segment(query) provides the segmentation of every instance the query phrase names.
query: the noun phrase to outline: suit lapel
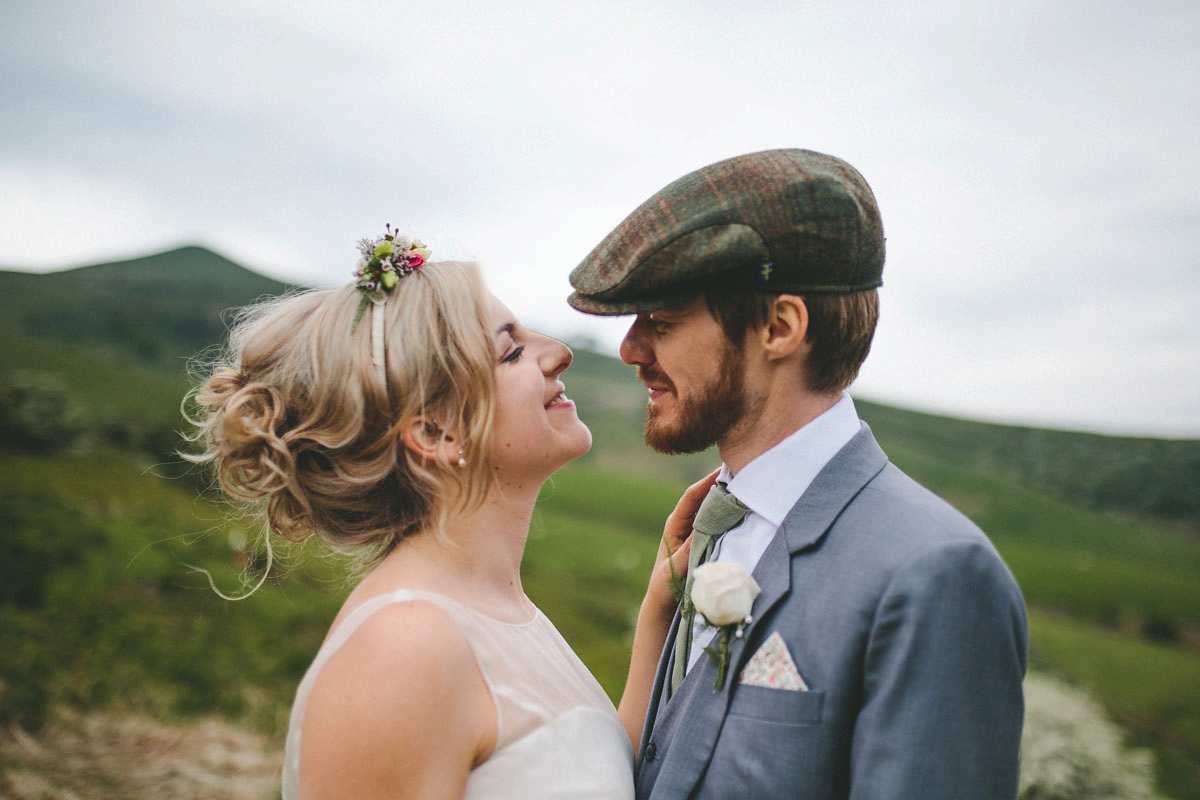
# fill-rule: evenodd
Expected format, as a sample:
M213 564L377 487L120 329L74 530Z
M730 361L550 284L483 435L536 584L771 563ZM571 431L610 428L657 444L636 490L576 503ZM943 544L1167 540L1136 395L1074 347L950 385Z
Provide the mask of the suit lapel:
M868 426L863 422L860 430L818 474L812 483L785 518L778 532L786 541L788 553L795 554L812 547L825 535L843 510L887 464L887 458L876 442Z
M761 590L753 606L753 619L744 631L745 642L763 642L771 632L764 627L774 608L791 592L792 558L815 547L823 538L845 507L887 463L886 457L874 440L868 427L864 423L861 429L824 468L787 515L756 566L753 575ZM736 679L752 652L751 648L743 648L737 661L731 661L731 679Z
M711 691L717 668L712 659L704 658L687 675L668 705L663 687L672 659L666 655L661 658L651 708L657 709L664 732L674 734L653 788L652 798L688 797L702 778L711 758L731 700L733 688L752 651L747 643L764 641L769 634L764 621L791 591L792 557L812 549L820 542L847 504L886 466L887 459L864 422L860 430L824 468L788 514L752 573L762 589L752 608L752 620L741 639L731 639L729 667L725 686L718 692ZM667 653L671 652L678 621L668 638ZM649 722L642 743L644 748L649 736Z

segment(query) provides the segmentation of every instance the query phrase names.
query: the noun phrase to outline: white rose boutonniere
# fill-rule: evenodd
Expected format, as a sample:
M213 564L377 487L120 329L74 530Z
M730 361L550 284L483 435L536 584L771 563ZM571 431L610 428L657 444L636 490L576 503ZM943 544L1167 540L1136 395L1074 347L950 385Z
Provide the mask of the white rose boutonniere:
M694 572L690 598L693 609L702 615L707 624L718 629L716 644L705 648L705 652L717 662L718 672L713 691L719 690L723 686L729 658L729 645L731 636L741 637L743 627L751 621L750 613L754 600L760 592L760 587L740 564L711 562L700 565Z

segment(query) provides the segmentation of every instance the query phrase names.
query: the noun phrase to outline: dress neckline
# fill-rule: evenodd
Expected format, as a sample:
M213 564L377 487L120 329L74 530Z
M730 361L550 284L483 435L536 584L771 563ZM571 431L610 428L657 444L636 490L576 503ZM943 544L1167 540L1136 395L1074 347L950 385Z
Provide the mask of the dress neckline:
M533 609L527 620L514 621L498 618L484 611L443 593L422 589L399 588L381 594L369 597L357 606L355 610L381 597L391 598L406 595L418 598L423 596L441 599L478 617L497 625L513 628L520 628L530 626L537 622L541 615L540 609L530 601Z

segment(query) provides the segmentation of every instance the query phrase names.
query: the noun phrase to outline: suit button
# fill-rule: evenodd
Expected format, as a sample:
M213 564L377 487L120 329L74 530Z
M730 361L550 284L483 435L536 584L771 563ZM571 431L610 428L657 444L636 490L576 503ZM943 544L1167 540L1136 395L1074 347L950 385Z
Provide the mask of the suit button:
M656 745L652 742L647 744L644 756L646 761L652 761L655 759L657 751Z

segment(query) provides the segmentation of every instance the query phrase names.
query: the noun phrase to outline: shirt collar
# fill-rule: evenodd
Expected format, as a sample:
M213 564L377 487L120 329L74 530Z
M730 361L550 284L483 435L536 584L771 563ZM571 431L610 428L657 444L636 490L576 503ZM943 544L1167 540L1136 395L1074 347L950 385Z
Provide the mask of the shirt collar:
M817 475L839 450L857 434L861 426L853 402L848 394L843 393L839 401L817 417L747 464L736 476L732 476L727 466L722 464L718 480L727 483L728 489L755 513L778 527Z

